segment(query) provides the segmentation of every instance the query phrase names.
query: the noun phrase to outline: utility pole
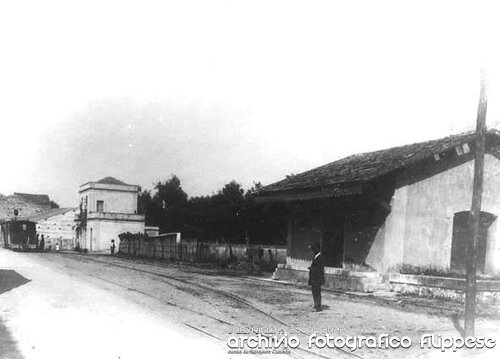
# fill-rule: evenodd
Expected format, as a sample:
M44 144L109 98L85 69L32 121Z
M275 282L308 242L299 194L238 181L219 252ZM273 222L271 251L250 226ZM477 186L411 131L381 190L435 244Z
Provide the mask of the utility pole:
M465 301L465 336L474 336L475 330L476 298L477 284L476 286L477 263L477 247L479 236L480 217L482 198L483 177L486 134L487 91L486 76L486 69L481 69L481 84L476 126L474 172L472 202L469 220L469 226L471 237L471 241L469 245L469 252L467 258L467 269Z

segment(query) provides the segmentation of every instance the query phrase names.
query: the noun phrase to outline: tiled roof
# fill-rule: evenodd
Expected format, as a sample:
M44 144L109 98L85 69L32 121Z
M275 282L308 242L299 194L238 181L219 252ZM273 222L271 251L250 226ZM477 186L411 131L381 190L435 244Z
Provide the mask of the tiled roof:
M44 194L38 194L18 193L14 193L14 196L16 196L20 197L27 202L33 203L41 205L50 205L50 200L48 195Z
M59 215L67 213L67 212L76 210L76 208L72 207L68 208L61 208L53 209L39 213L29 216L25 219L35 222Z
M96 182L98 183L107 184L124 185L128 185L122 181L119 180L113 177L109 176L106 177L105 177L100 180Z
M278 193L287 192L305 191L328 188L333 189L347 184L364 183L406 167L433 156L454 148L454 147L468 143L472 146L475 138L475 132L468 132L435 140L418 143L371 152L353 155L290 177L264 187L258 192L259 196L273 195ZM490 153L496 155L495 151L499 152L500 144L500 137L497 130L489 130L487 134L487 147Z

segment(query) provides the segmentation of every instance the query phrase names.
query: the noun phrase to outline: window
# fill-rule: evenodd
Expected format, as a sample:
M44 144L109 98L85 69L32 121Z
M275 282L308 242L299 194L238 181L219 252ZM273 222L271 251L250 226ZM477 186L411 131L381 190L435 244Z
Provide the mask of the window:
M102 212L100 213L104 212L104 201L100 200L98 200L97 203L97 212Z

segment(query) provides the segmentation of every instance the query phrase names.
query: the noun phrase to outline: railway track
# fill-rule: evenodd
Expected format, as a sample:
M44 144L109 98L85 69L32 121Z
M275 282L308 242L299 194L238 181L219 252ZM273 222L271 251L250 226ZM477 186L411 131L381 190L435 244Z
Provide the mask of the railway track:
M344 298L353 299L361 302L370 303L376 302L382 305L402 307L412 306L430 310L436 313L447 313L447 315L455 315L462 314L463 309L460 307L458 308L450 307L450 303L446 303L446 305L431 305L427 303L421 303L411 300L406 300L403 298L399 298L398 301L381 297L368 296L355 293L335 290L328 287L325 291ZM177 266L174 267L186 273L197 274L213 277L220 276L220 275L211 271L200 269L196 269ZM172 268L171 264L165 265L159 262L153 264L142 261L136 263L140 266L145 266L153 268ZM246 280L263 283L269 283L269 281L249 276L223 275L227 277L234 277L243 278ZM136 267L124 266L120 264L104 261L91 257L84 257L82 258L105 264L116 266L122 266L125 268L138 268ZM277 281L273 281L272 284L277 285L297 288L296 284ZM133 262L130 262L131 265L137 265Z
M365 295L352 292L341 291L330 288L325 288L324 291L337 295L338 297L352 299L371 304L375 302L381 305L386 305L392 307L399 307L404 308L409 306L418 307L426 310L430 310L435 313L447 313L446 315L456 316L457 315L463 314L463 305L450 306L449 301L442 305L431 305L428 303L420 303L410 298L406 299L402 296L397 300L382 297L378 297L371 295ZM176 265L175 267L187 273L199 274L213 277L221 275L212 271L189 267ZM138 260L136 261L139 265L155 267L172 268L172 263L164 264L159 261L152 264L150 262ZM231 277L237 277L256 282L269 283L269 280L243 275L238 275L224 274L224 276ZM301 286L294 283L290 283L278 281L272 281L273 285L277 285L296 288Z
M193 290L201 294L209 292L221 298L227 303L228 301L237 304L240 310L245 310L250 317L256 319L260 317L266 319L267 322L272 321L276 327L277 324L285 329L291 329L293 326L280 318L265 311L239 296L229 292L209 286L197 283L181 278L156 271L154 266L149 265L153 270L138 267L132 264L128 265L99 260L91 257L80 257L79 260L96 262L101 263L115 267L150 275L156 277L158 281L190 295L194 295ZM85 275L111 284L130 291L135 292L158 301L163 304L181 309L190 313L198 317L203 322L210 320L216 323L219 329L218 333L213 330L209 330L202 325L193 323L193 320L189 321L183 320L182 323L186 326L207 336L222 342L227 342L227 333L234 328L242 327L242 323L235 323L230 313L222 313L232 319L223 318L194 309L186 305L175 303L164 298L156 296L129 285L113 280L107 279L102 276L86 272ZM318 358L329 359L332 357L317 351L315 351L303 346L299 346L293 350L291 356L297 359L305 359L297 351L309 358L313 357ZM335 347L336 353L335 358L351 358L366 359L362 356L344 349ZM226 334L226 339L222 336L221 331ZM307 334L301 333L303 337ZM214 304L206 301L213 306Z

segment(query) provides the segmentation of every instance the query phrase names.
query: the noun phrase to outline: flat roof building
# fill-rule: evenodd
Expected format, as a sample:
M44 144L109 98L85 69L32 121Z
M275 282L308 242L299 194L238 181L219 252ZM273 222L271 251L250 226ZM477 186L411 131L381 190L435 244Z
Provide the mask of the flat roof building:
M144 233L145 227L145 216L137 214L138 195L140 190L140 186L127 184L113 177L107 177L95 182L88 182L80 186L79 194L80 196L80 208L77 220L79 223L77 231L77 245L82 249L92 252L109 252L111 240L115 240L116 247L119 247L119 234L127 232L134 233Z

